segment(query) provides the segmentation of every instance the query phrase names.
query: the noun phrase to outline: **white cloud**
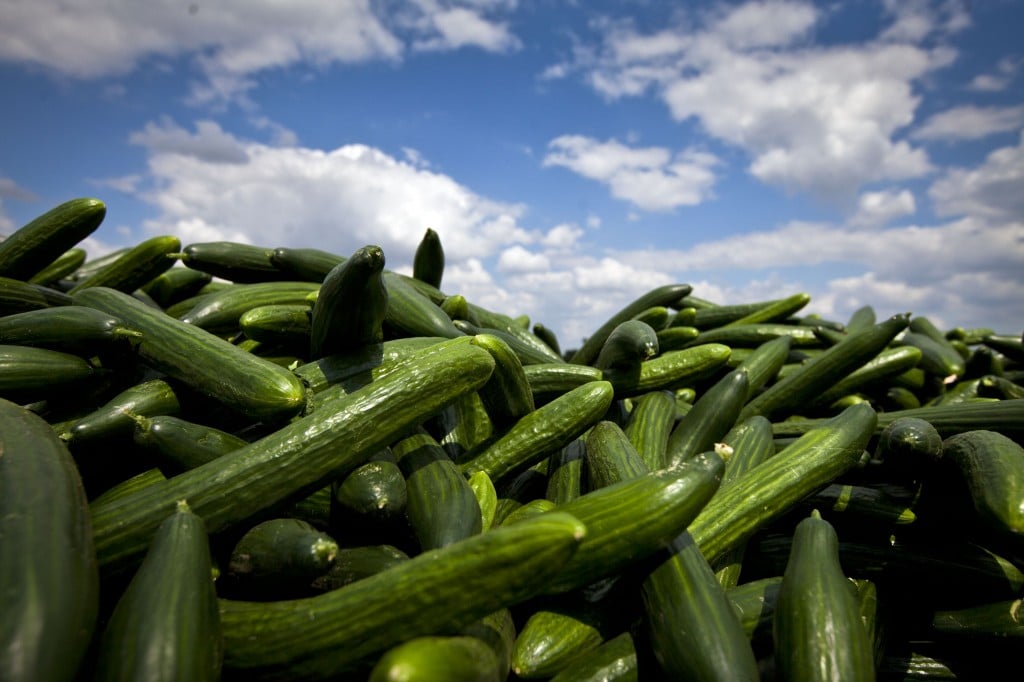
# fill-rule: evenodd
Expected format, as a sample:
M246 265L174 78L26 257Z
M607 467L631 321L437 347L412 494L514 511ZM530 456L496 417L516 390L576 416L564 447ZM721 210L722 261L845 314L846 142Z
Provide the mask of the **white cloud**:
M549 142L549 151L542 163L546 166L562 166L588 178L607 184L613 196L628 201L640 208L651 211L664 211L687 205L696 205L710 198L715 177L710 168L718 162L713 155L693 150L685 150L673 156L669 150L661 147L634 148L623 144L614 139L604 142L578 135L563 135Z
M196 121L196 133L192 134L165 116L159 123L150 122L146 124L143 130L132 133L129 138L131 143L145 147L153 154L162 154L190 156L203 161L226 164L244 164L250 159L242 143L233 135L224 131L217 122L206 120Z
M255 77L266 70L302 64L317 67L377 60L399 61L410 44L417 49L448 50L471 47L492 51L509 51L521 45L506 23L493 16L515 10L515 2L481 2L477 0L419 0L399 6L367 0L347 0L343 2L252 0L245 2L208 3L134 2L130 0L110 0L99 6L85 0L37 0L0 3L0 60L37 65L66 76L91 78L129 73L146 60L185 57L193 59L203 77L193 85L189 101L198 105L245 99L246 93L258 84Z
M992 151L981 166L973 169L950 169L930 187L929 192L939 215L966 215L979 216L999 220L1020 220L1024 214L1024 194L1021 190L1024 185L1024 132L1019 143L1016 147L1005 147Z
M859 197L856 214L849 220L852 225L864 227L875 227L883 225L899 218L914 214L916 210L916 203L913 195L908 189L898 191L894 190L884 190L864 193Z
M583 230L576 226L571 224L559 224L549 230L540 239L540 243L544 246L553 250L564 251L573 248L584 234Z
M0 198L12 199L20 201L36 201L38 198L36 194L29 190L20 186L17 182L10 178L4 177L0 177Z
M828 198L850 198L866 183L919 177L933 170L925 151L897 137L913 120L919 101L913 84L953 61L956 53L944 48L927 49L910 40L957 28L965 15L953 5L922 16L918 3L903 11L893 2L895 26L886 38L853 44L809 45L807 39L826 17L819 5L808 2L765 0L738 4L703 14L699 21L678 24L646 34L627 21L600 23L601 42L590 50L576 49L574 67L583 71L587 82L599 93L610 99L655 92L678 122L694 118L708 134L746 151L751 157L749 172L764 182L794 190L807 190Z
M990 106L962 105L936 114L930 117L917 129L911 135L918 139L946 140L966 140L979 139L997 133L1019 130L1024 127L1024 106Z
M498 259L497 266L498 272L506 273L542 272L548 270L551 264L549 259L546 255L529 251L518 244L502 251Z
M935 33L952 33L960 31L970 26L971 22L969 13L961 0L947 0L939 4L931 0L884 0L883 4L887 13L893 17L893 23L882 32L881 39L899 42L919 42Z
M995 73L980 74L974 77L969 85L970 90L982 92L998 92L1006 90L1012 83L1021 66L1022 60L1014 57L1005 57L997 64Z

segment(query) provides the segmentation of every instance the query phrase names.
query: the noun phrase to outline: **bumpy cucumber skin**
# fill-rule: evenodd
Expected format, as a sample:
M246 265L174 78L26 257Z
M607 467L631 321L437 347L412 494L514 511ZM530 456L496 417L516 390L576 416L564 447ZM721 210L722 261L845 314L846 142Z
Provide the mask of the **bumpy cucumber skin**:
M331 680L365 662L368 657L414 637L457 632L490 613L532 597L563 567L587 533L584 524L567 514L545 514L519 523L483 533L441 549L427 551L378 574L313 598L256 604L247 602L220 602L226 642L225 668L250 680Z
M0 678L6 681L73 680L93 634L98 610L99 583L91 524L85 492L70 453L43 419L10 401L0 400L0 588Z
M188 509L187 504L182 504L157 529L145 559L116 606L101 640L97 676L97 680L118 680L127 679L216 681L220 677L223 649L218 605L213 581L208 537L202 520Z
M959 473L969 493L979 520L987 533L1000 536L1020 538L1024 531L1024 447L1000 433L986 430L972 430L946 438L942 444L942 460Z
M476 390L486 381L494 367L490 354L467 343L451 346L347 396L336 399L310 415L294 421L259 440L204 465L110 505L97 505L92 508L97 550L101 565L113 567L135 564L156 527L177 500L187 499L195 512L203 517L211 534L239 522L273 505L299 499L358 466L376 452L459 396Z
M300 380L287 370L218 338L199 328L177 320L121 292L103 287L83 289L75 298L76 302L120 317L129 326L144 334L134 348L141 361L250 417L272 421L280 421L294 415L305 406L305 392Z
M854 592L840 565L838 540L834 528L816 513L797 524L789 558L777 598L774 624L775 660L782 679L854 681L870 682L876 678L872 646L861 618Z
M102 201L92 198L77 198L58 205L17 230L0 243L0 276L23 280L31 277L55 260L98 228L106 214L106 206Z
M331 270L323 281L312 311L310 338L310 356L314 359L343 352L383 341L383 325L388 305L388 293L382 277L385 260L382 248L370 245L359 249L349 258Z

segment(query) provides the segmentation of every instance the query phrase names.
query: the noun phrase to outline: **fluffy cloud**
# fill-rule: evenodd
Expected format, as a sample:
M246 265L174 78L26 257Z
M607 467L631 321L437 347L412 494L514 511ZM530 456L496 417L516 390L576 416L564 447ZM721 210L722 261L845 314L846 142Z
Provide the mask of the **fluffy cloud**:
M303 64L318 66L374 60L399 60L410 45L418 49L451 50L470 46L498 52L516 48L519 43L506 24L494 16L513 9L515 3L472 0L416 0L396 7L367 0L347 0L343 2L250 0L244 3L182 3L111 0L99 8L85 0L34 0L30 2L7 2L0 5L0 60L36 64L63 75L86 78L125 74L147 59L193 57L204 78L195 84L190 100L198 103L215 102L241 97L255 85L254 76L268 69Z
M998 92L1006 90L1013 82L1020 68L1022 61L1017 58L1008 57L1001 60L997 65L994 73L979 74L973 78L969 86L973 90L981 92Z
M632 148L613 139L603 142L580 135L563 135L549 142L549 151L542 163L546 166L563 166L585 177L607 184L613 196L628 201L640 208L652 211L666 211L682 206L698 204L710 197L715 178L711 169L718 161L713 155L692 150L685 150L673 156L669 150L659 147Z
M1020 191L1024 184L1024 132L1018 146L1000 148L990 153L982 165L973 169L951 169L931 186L929 193L939 215L975 215L993 219L1020 220L1024 213L1024 194Z
M849 222L853 225L867 227L879 226L899 218L913 214L916 210L916 204L913 194L908 190L881 190L883 191L866 192L859 196L857 210Z
M930 117L911 135L918 139L945 140L966 140L979 139L993 134L1018 130L1024 127L1024 106L990 107L981 107L973 105L964 105L938 113Z
M501 252L497 264L498 271L504 273L543 272L549 269L551 264L549 259L546 255L529 251L521 246L515 245Z
M579 69L593 88L608 99L656 92L676 120L696 119L708 134L746 151L752 157L748 171L762 181L794 190L807 190L826 197L849 197L868 182L919 177L932 169L926 152L898 138L900 131L912 122L919 99L912 90L915 82L950 63L955 53L944 48L926 49L916 43L928 34L961 26L964 14L954 9L925 12L925 3L890 4L895 18L887 34L874 41L851 45L811 46L806 39L823 20L822 11L813 3L782 0L743 3L703 15L699 20L644 34L627 21L599 23L600 44L574 50L575 61L557 70L560 75Z
M195 123L196 133L192 134L168 118L164 118L158 123L148 122L143 130L132 133L129 138L131 143L145 147L153 154L186 156L213 163L232 164L243 164L250 160L243 144L232 135L226 132L214 121L202 120Z

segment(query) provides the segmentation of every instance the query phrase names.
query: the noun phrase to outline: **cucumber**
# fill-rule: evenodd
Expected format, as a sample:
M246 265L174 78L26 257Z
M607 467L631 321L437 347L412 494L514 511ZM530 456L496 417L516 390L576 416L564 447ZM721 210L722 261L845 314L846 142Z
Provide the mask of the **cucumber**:
M838 539L834 527L816 511L796 526L790 555L778 594L774 624L775 662L782 679L819 680L875 680L875 670L872 645L860 616L854 593L840 566Z
M77 444L93 441L133 432L138 417L148 417L160 415L173 415L179 413L181 408L177 389L163 379L152 379L141 382L118 393L101 406L73 422L60 436L68 443Z
M401 339L396 339L358 349L345 353L329 356L308 362L294 369L293 373L301 380L309 393L318 394L333 385L347 386L353 390L365 384L368 379L375 379L394 368L420 351L433 346L437 346L446 339L439 337L408 337Z
M583 384L603 380L603 373L599 370L588 365L578 365L556 362L529 364L523 366L524 375L534 396L535 404L546 402Z
M206 285L212 281L212 275L185 267L171 267L142 286L141 290L147 294L160 306L165 308L179 301L195 295Z
M713 343L723 344L736 348L755 348L766 342L783 336L788 337L792 348L818 348L822 346L822 342L811 327L784 323L757 323L742 325L719 327L702 331L690 345Z
M575 657L585 655L600 645L605 639L604 633L613 627L618 613L609 613L606 604L588 602L579 595L575 594L552 604L547 604L530 614L518 633L512 649L512 670L518 678L527 679L549 678L564 669Z
M50 307L71 305L73 301L69 295L51 288L0 276L0 315L7 315Z
M84 249L77 247L72 247L59 256L48 265L26 280L30 284L49 286L70 275L84 263L88 253Z
M388 528L404 520L408 494L405 478L395 462L384 459L372 459L356 468L332 484L332 527L356 536L374 537L380 530Z
M1001 537L1019 538L1024 531L1024 447L1000 433L986 430L973 430L947 437L943 442L941 459L957 472L961 481L965 484L979 521L986 533Z
M585 461L589 488L593 490L605 487L619 481L634 478L648 472L651 468L647 466L621 428L612 421L600 421L592 427L586 438L586 450Z
M627 398L658 390L672 390L686 386L713 373L717 369L725 365L731 352L729 347L721 344L710 343L690 347L682 350L667 352L640 364L639 369L630 369L610 368L603 373L605 379L613 384L616 398Z
M96 367L87 360L75 355L55 350L16 345L0 345L0 397L22 403L56 396L70 389L79 390L100 378L107 370Z
M221 614L225 636L225 671L252 680L288 679L327 680L364 665L368 658L406 640L425 635L455 633L488 614L533 596L558 572L587 534L584 525L568 514L548 514L468 538L441 549L427 551L382 572L333 591L310 598L263 603L221 601Z
M292 304L288 305L267 305L251 308L239 317L239 328L246 338L260 343L283 347L297 351L305 358L308 354L312 326L311 321L311 308L306 304Z
M676 402L674 395L669 391L662 390L649 392L636 400L632 411L624 429L625 433L648 469L658 469L666 459L667 444L675 422Z
M680 350L688 346L695 339L699 336L699 332L696 328L687 326L675 326L668 328L659 330L656 335L659 352L663 353L674 350Z
M396 273L385 271L382 276L387 294L387 308L385 316L385 324L391 337L410 336L439 336L447 338L455 338L463 334L436 303L416 289L405 279Z
M630 633L623 632L573 661L555 676L551 678L551 682L636 682L638 676L636 648Z
M93 500L108 503L126 495L145 488L155 483L161 482L166 480L166 476L157 468L148 469L117 484L107 489Z
M75 246L98 228L106 215L106 205L96 198L76 198L56 206L15 231L0 242L0 276L20 280L27 280L56 260L69 249Z
M562 353L557 337L553 330L540 323L535 323L532 328L533 334L546 344L555 354L561 357Z
M158 528L144 560L127 588L118 601L101 639L96 680L122 680L126 679L215 681L219 679L223 654L223 645L207 535L202 519L191 512L186 502L180 502L176 510Z
M1024 624L1021 611L1022 600L1018 598L982 604L961 609L936 611L932 619L931 628L933 632L957 638L965 637L974 640L1018 639L1024 637Z
M931 423L923 419L912 417L903 417L891 421L881 432L875 450L875 457L884 463L888 470L899 480L919 480L929 477L938 466L942 455L943 439Z
M751 315L757 314L761 311L782 305L789 298L782 298L744 303L720 305L705 305L698 308L694 306L696 310L693 326L702 329L709 329L726 326ZM794 296L806 296L806 294L798 294ZM788 315L782 315L783 319ZM759 320L764 322L769 320Z
M602 417L611 404L613 392L611 384L603 381L586 383L521 418L498 438L470 452L460 464L460 471L468 476L476 471L484 471L496 484L502 479L522 471L582 434L586 429Z
M770 322L780 322L790 317L803 308L810 302L811 296L803 291L785 298L770 302L755 310L751 311L739 318L729 322L722 326L738 326L746 324L754 324Z
M128 342L141 337L141 333L127 327L116 317L93 309L76 306L62 306L63 307L46 308L8 315L0 318L0 344L40 347L75 354L87 359L116 342Z
M453 322L454 326L462 332L469 335L487 335L497 337L512 348L524 366L536 364L561 363L561 358L557 356L545 345L537 341L527 341L524 334L511 331L512 327L506 328L498 328L479 326L464 320L457 320Z
M487 379L494 366L490 354L469 344L460 344L427 357L352 394L332 401L322 409L287 425L257 441L141 493L107 505L95 505L92 510L99 563L112 568L135 562L160 521L178 499L188 499L195 512L203 517L212 533L244 520L268 508L308 495L367 460L372 454L462 394L478 389Z
M489 477L484 471L479 471L469 476L468 483L476 500L481 520L481 532L487 530L495 525L498 503L497 491Z
M666 449L664 466L670 466L710 449L733 427L747 398L748 380L746 370L738 368L719 380L700 397L676 425L670 434Z
M548 481L545 498L557 504L563 504L579 497L583 492L582 471L586 454L586 444L583 438L579 437L551 454L548 463Z
M966 367L966 361L949 342L942 337L941 341L925 333L911 331L907 331L899 337L898 342L903 345L917 348L921 353L919 365L926 372L941 378L945 381L952 381L964 374Z
M819 395L811 400L810 404L814 406L828 405L844 396L869 387L871 384L902 373L919 365L922 355L921 350L914 346L900 346L882 350L878 355L834 384Z
M246 311L259 306L274 305L303 304L309 294L318 291L320 285L315 283L287 281L274 281L246 284L236 284L203 297L184 315L179 319L183 322L214 334L231 334L239 331L239 320Z
M177 320L136 300L125 293L103 287L93 287L81 291L75 298L76 304L88 306L119 317L129 326L141 332L144 336L136 346L136 353L142 362L247 416L273 421L286 419L300 411L305 405L305 392L298 378L283 368L249 353L192 325Z
M434 438L421 428L397 442L392 448L406 482L407 494L406 515L422 550L436 549L481 532L482 528L481 507L470 485Z
M493 425L500 429L506 428L531 412L535 409L533 393L519 358L505 342L493 335L482 334L474 336L471 343L481 347L490 352L495 361L495 370L491 378L479 392L481 398Z
M665 306L673 304L689 294L693 287L687 284L671 284L652 289L631 302L615 314L585 340L579 349L571 357L570 362L577 364L591 364L597 359L606 340L615 328L621 323L654 306Z
M382 274L385 261L383 251L378 246L364 246L330 271L324 279L312 311L310 339L310 357L314 359L383 342L383 324L388 306L388 294L383 281Z
M37 680L73 680L92 638L98 610L99 584L90 518L84 488L70 453L43 419L16 404L0 399L0 546L0 648L0 680L33 682Z
M133 292L173 266L174 260L169 256L180 248L180 241L176 236L162 235L142 241L124 253L111 263L93 274L89 277L79 281L68 292L72 297L88 288L105 287L128 293Z
M760 465L744 474L714 496L688 528L709 563L714 563L727 551L747 540L760 528L792 508L797 502L830 484L859 463L877 422L877 415L870 405L863 403L848 408L838 415L822 423Z
M873 326L877 323L877 318L876 313L873 307L869 305L864 305L854 311L850 316L846 324L847 332L850 333Z
M314 581L329 571L340 549L334 538L299 519L281 517L263 521L248 529L231 550L230 559L224 579L229 585L230 595L255 600L282 599L307 595Z
M445 256L439 235L432 228L428 227L415 252L413 262L413 277L434 287L440 288L445 264Z
M290 279L320 283L333 268L345 260L343 256L337 255L323 250L311 248L288 248L283 247L274 249L270 257L271 263L277 268L290 274Z
M394 546L377 544L352 547L342 547L338 549L334 562L328 572L314 580L310 586L316 591L323 592L335 590L386 570L409 559L408 555Z
M171 414L148 416L136 415L133 436L134 442L153 453L162 468L172 475L195 468L246 445L246 441L222 430L189 421Z
M635 367L639 367L640 363L657 355L659 351L657 332L648 323L633 319L621 323L614 328L605 341L597 358L593 363L596 368L604 370L610 367L615 367L627 370Z
M228 241L190 243L178 255L181 262L189 268L205 273L211 276L238 283L253 283L288 279L288 274L283 272L272 261L273 249L243 243Z
M850 335L842 341L800 367L797 371L778 381L746 404L740 414L739 420L758 414L771 417L790 412L828 388L838 380L863 365L882 351L909 322L909 313L894 316L866 330Z

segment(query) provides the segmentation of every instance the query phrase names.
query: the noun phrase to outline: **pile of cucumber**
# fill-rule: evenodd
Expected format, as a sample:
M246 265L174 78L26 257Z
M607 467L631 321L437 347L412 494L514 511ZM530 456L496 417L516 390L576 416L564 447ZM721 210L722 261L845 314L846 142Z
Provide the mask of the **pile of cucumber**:
M429 229L417 247L411 277L387 269L381 248L369 245L350 254L219 242L184 244L168 234L90 261L81 244L106 216L104 202L83 197L59 205L0 241L0 680L18 680L601 680L827 680L988 679L988 671L1015 669L1015 641L1024 636L1024 341L1015 329L940 329L910 312L879 320L867 305L842 323L802 313L810 298L799 293L753 304L712 303L681 283L655 288L627 304L576 348L563 350L548 327L487 309L443 288L444 254L438 234Z

